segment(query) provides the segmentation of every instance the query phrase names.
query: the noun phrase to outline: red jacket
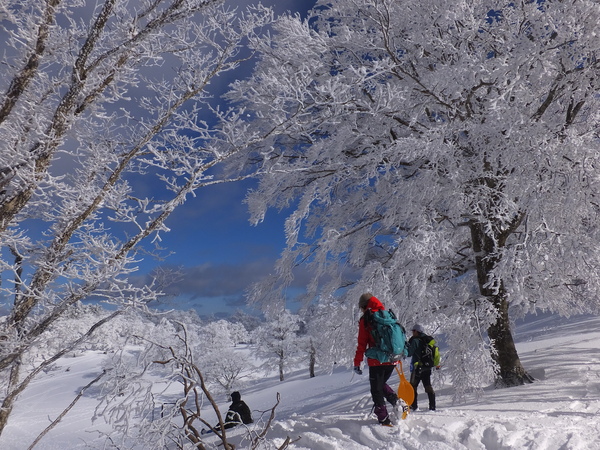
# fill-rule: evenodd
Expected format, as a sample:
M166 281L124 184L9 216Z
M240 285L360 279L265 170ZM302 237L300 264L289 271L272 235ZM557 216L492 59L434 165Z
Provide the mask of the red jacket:
M354 367L360 366L364 358L365 351L376 344L371 334L371 329L370 325L365 323L364 314L359 321L358 339L358 343L354 360ZM373 312L385 309L384 305L374 296L370 298L367 304L367 309ZM375 359L367 358L367 362L368 366L394 365L397 363L382 363Z

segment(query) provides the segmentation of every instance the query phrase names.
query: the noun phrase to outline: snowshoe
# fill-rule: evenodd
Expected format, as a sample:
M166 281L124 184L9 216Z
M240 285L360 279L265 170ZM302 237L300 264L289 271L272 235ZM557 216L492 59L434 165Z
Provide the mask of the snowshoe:
M381 426L393 427L393 424L389 418L388 416L385 420L379 422Z
M394 406L394 411L395 417L405 420L408 415L410 411L410 407L404 401L400 400Z

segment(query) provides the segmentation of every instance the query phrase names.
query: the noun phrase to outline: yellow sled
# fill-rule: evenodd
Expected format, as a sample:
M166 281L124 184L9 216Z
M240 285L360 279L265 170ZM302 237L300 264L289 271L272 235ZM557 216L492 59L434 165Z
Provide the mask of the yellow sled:
M412 405L414 398L415 393L413 388L409 381L405 378L402 367L402 363L403 362L399 361L400 368L396 367L400 380L399 386L397 392L398 398L404 401L405 405L402 416L402 419L405 419L408 413L410 405Z

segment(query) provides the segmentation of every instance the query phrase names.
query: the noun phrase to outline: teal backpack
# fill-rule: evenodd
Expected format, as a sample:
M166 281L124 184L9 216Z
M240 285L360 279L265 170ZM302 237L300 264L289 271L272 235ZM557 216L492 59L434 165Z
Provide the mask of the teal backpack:
M407 353L406 335L404 327L398 322L394 314L391 310L379 310L372 313L369 311L365 312L364 321L371 326L371 333L375 341L375 345L367 350L364 354L369 358L375 359L382 363L386 363L395 362L405 357Z

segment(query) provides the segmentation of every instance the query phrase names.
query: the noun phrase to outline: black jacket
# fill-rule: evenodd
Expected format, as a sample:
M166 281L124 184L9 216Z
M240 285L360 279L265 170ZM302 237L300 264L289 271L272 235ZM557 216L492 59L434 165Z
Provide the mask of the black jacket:
M226 416L224 425L226 429L231 428L241 423L248 424L253 423L251 412L249 408L245 402L240 400L240 401L232 403L230 406Z
M411 365L415 368L417 367L419 362L420 362L421 348L425 339L426 335L420 332L418 336L411 336L408 342L408 354L411 358ZM422 370L425 368L421 367L419 368Z

